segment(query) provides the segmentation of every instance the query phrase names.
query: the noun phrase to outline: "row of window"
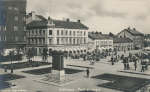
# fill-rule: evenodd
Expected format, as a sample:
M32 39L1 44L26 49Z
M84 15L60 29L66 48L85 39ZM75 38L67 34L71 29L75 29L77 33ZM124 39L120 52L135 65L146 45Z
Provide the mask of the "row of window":
M86 38L80 38L82 39L76 38L57 38L57 42L58 46L60 44L75 44L73 45L78 44L86 44L87 40L86 42Z
M8 10L12 10L19 11L19 8L11 6L10 7L9 5Z
M4 35L5 36L0 36L0 41L6 41L6 36Z
M0 36L0 41L6 41L7 39L8 38L4 35L5 36ZM14 39L15 41L19 41L19 37L16 36L11 39ZM23 39L25 42L26 40L25 35Z
M45 44L45 39L44 38L36 39L38 38L35 39L31 38L33 39L29 39L28 38L27 43L32 44Z
M84 35L85 37L86 33L84 30L84 32L82 31L75 31L69 30L71 31L65 30L57 30L57 34L58 36L61 35L68 35L72 36L70 35L77 36L75 35L82 36Z
M84 35L85 37L86 33L87 32L77 31L69 31L65 30L67 31L61 30L62 31L58 30L57 29L57 33L58 37L60 35L68 35L72 36L70 35L77 36L75 35L79 36L83 36ZM37 30L32 30L28 31L28 33L26 34L31 35L42 35L43 34L44 35L45 34L45 30L39 29L35 29ZM49 30L49 35L53 35L53 30Z
M7 31L6 26L0 26L0 31L6 31L6 29Z
M27 32L27 35L30 35L28 36L33 35L45 35L45 30L39 29L41 30L36 29L38 30L31 30Z
M113 41L96 41L96 45L101 44L102 45L106 45L113 44Z

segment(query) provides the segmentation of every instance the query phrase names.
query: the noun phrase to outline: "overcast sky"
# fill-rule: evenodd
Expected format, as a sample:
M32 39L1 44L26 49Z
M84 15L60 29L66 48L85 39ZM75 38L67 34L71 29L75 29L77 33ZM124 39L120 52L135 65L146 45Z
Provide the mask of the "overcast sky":
M129 27L129 25L132 29L134 27L138 30L144 33L150 33L150 0L28 0L27 6L27 10L28 12L32 11L36 11L39 14L41 14L47 17L47 16L51 16L52 18L57 19L69 18L75 20L80 19L82 23L86 24L92 31L100 31L104 33L113 32L113 33L117 33L123 29Z

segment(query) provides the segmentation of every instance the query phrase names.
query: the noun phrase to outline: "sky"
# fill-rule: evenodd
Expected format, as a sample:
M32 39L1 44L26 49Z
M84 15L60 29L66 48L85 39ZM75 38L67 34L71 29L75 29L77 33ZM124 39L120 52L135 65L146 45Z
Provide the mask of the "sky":
M131 28L135 28L139 31L143 33L150 33L150 0L28 0L27 3L27 12L35 11L38 14L40 14L46 17L50 16L51 18L56 19L64 19L69 18L70 20L75 21L80 19L82 23L83 23L88 26L90 31L96 31L104 33L108 33L111 32L115 34L126 28L130 27Z

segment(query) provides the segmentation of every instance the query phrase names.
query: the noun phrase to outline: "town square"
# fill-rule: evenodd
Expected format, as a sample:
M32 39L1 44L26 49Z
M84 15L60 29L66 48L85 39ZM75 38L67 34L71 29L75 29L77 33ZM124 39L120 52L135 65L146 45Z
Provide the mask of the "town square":
M96 16L86 11L93 10L91 11L98 13L95 9L100 9L99 5L106 8L107 7L115 8L117 12L116 5L122 4L122 0L117 0L111 3L103 0L97 1L98 0L90 1L92 0L87 0L86 5L82 5L81 3L71 0L70 1L66 0L62 1L56 0L43 0L43 2L32 0L0 0L0 92L150 92L150 39L149 26L147 26L147 20L140 17L136 18L132 24L129 17L125 19L122 15L117 13L113 10L109 11L99 10L105 15L100 15ZM119 21L121 17L126 21L125 25L121 20L119 24L112 20L115 24L107 25L112 22L110 22L104 27L105 21L99 24L98 20L93 19L93 16L97 18L103 18L105 19L111 17ZM139 3L139 1L131 1L131 6L140 4L142 6L147 5L147 2ZM100 29L95 29L91 28L94 20L96 26L102 25ZM143 26L139 26L139 20L145 23ZM80 13L86 12L84 14L89 14L88 16ZM125 4L130 2L129 1L124 1ZM101 2L105 5L100 4L96 4ZM90 7L91 5L95 5L95 7ZM135 12L126 11L130 13L134 13ZM85 0L81 0L81 2L85 2ZM122 10L125 8L120 6ZM68 11L73 8L75 10ZM68 17L67 14L72 14ZM105 3L111 4L109 6ZM80 9L77 12L76 9ZM120 28L121 24L123 27Z

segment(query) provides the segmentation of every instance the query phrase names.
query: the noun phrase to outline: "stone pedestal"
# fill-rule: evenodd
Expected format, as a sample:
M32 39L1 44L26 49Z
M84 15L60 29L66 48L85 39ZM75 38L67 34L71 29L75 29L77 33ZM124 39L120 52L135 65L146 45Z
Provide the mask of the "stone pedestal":
M59 52L55 51L52 53L52 74L54 78L55 79L59 81L65 80L65 76L64 65L64 56L63 52Z
M55 77L52 77L56 80L60 80L59 81L65 80L65 71L63 70L52 70L52 75Z

